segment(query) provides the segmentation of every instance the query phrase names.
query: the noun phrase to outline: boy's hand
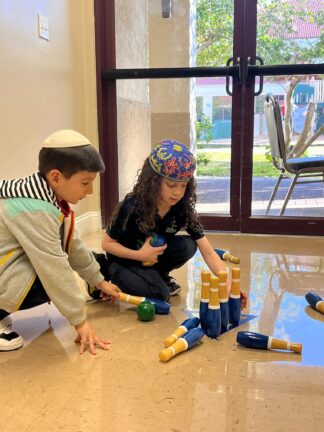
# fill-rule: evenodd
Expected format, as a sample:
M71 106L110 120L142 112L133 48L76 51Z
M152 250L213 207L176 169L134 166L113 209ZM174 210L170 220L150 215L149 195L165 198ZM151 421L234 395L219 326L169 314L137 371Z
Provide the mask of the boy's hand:
M121 292L121 291L118 287L118 286L110 282L104 280L99 284L98 283L97 287L101 292L101 297L106 300L110 298L112 298L113 302L118 299L119 299L119 292Z
M100 347L104 350L109 350L111 342L107 339L100 339L92 328L89 322L86 320L81 323L75 326L76 332L77 330L78 335L75 340L76 343L80 343L80 354L82 354L86 351L88 346L91 354L96 355L96 347Z

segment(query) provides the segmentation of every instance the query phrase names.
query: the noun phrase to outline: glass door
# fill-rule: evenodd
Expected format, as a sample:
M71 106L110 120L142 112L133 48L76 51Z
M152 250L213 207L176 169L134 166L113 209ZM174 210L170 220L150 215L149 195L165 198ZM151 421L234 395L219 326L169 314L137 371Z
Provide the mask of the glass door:
M152 145L164 138L172 138L184 142L195 154L198 162L197 177L197 207L206 228L228 229L239 230L239 198L240 190L239 171L240 133L233 123L240 125L241 107L238 60L233 61L233 47L242 32L241 24L243 20L235 17L242 13L241 3L230 0L204 1L148 1L106 2L98 0L95 2L99 129L100 147L107 165L107 173L102 177L101 191L104 219L108 217L114 205L128 190ZM221 38L222 44L216 42ZM107 202L107 196L112 198Z
M243 222L243 232L258 232L308 234L320 234L324 215L324 184L323 180L324 146L324 121L322 113L324 85L321 74L324 70L323 59L323 10L321 1L313 0L300 0L280 2L276 1L258 0L257 8L256 61L260 76L256 76L253 118L252 181L251 209L245 202L250 202L250 189L243 184L243 198L247 213L251 214ZM264 106L265 100L267 94L272 94L279 105L282 121L286 158L293 169L287 172L273 152L270 143ZM313 172L296 174L295 166L307 166L319 164L318 169L314 168ZM248 68L248 74L253 74L253 66Z
M99 136L101 151L107 164L107 173L103 176L101 185L102 209L105 220L111 213L113 206L129 189L152 145L164 138L178 139L186 144L196 155L198 163L197 174L197 208L206 229L252 232L273 232L292 232L292 225L285 223L287 216L278 218L272 210L266 215L262 211L264 203L259 202L259 189L264 187L264 183L258 181L258 157L264 150L254 136L263 132L260 111L266 85L258 100L255 96L262 72L256 53L256 45L261 46L257 25L262 9L276 2L260 1L257 11L257 0L203 0L181 1L141 0L105 2L101 0L95 0ZM267 34L266 24L262 36Z

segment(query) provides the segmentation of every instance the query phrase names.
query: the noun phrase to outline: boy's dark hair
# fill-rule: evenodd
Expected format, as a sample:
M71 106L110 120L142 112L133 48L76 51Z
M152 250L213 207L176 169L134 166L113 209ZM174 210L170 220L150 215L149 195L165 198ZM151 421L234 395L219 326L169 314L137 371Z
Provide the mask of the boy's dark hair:
M82 146L63 148L42 148L39 153L39 163L38 170L44 178L50 170L57 169L68 179L73 175L81 171L94 172L104 172L105 166L100 154L91 144Z
M133 198L134 200L134 207L129 209L128 216L134 211L139 215L138 224L139 228L143 233L147 233L155 227L155 218L158 211L157 198L160 194L161 183L163 178L152 169L148 157L144 162L143 168L138 174L137 179L132 191L127 194L123 200L116 207L108 223L109 227L116 220L119 210L128 199ZM193 176L188 182L184 196L182 199L187 222L186 226L203 229L199 221L199 217L195 209L196 199L196 182ZM125 228L129 217L125 218L123 227Z

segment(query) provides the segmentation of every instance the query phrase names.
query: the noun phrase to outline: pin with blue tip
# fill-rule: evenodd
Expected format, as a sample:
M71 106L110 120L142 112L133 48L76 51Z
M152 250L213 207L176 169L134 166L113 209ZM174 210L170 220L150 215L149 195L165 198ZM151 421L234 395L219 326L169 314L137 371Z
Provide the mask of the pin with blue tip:
M322 298L316 293L314 292L308 292L305 296L305 298L311 307L317 310L323 314L324 314L324 302Z
M211 273L205 270L204 269L201 273L201 296L200 301L199 316L201 324L202 329L206 332L206 323L208 308L209 301L209 297L210 281Z
M241 312L241 306L240 283L240 268L232 268L232 281L231 288L228 305L229 305L229 322L235 326L238 326L240 320Z
M274 349L292 351L300 354L302 351L302 344L298 343L290 342L285 340L274 338L270 336L254 332L244 331L239 331L237 334L237 343L245 347L263 350L270 350Z
M206 333L209 338L216 339L220 335L221 329L221 316L219 296L219 278L213 275L212 275L210 279L210 292L208 309L206 321Z
M170 310L170 304L162 300L158 299L154 299L152 298L135 296L120 292L119 295L119 300L122 301L130 303L135 305L139 305L141 302L148 301L154 304L156 314L169 314Z
M169 314L171 305L167 302L159 299L149 298L150 297L145 297L145 300L150 302L154 304L156 313L165 315Z
M176 330L168 337L164 340L164 346L167 347L173 344L176 340L182 336L190 330L199 326L200 322L200 318L192 317L194 318L189 318L183 321L180 326L178 326Z
M159 353L159 357L161 361L165 362L169 360L178 354L185 351L190 349L198 344L202 340L204 336L204 331L200 328L193 328L186 333L180 338L175 341L172 345L164 349Z
M216 248L217 249L214 249L217 254L222 260L236 264L240 264L240 258L234 256L228 251Z
M223 333L227 331L228 324L229 320L229 308L228 304L227 283L227 272L225 271L221 271L217 273L217 275L219 279L219 299L220 303L221 319L221 333Z

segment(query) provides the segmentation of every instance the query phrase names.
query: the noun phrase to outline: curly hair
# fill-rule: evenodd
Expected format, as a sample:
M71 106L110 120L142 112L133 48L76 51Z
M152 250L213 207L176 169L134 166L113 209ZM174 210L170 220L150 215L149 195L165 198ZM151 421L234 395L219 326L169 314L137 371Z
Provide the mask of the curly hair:
M128 213L125 219L123 228L125 229L130 215L134 212L138 215L137 221L140 231L146 234L155 227L155 218L158 211L158 200L160 196L160 190L163 177L158 174L152 169L148 157L144 162L142 169L138 173L136 181L132 191L128 193L122 201L116 207L109 221L110 227L115 221L121 208L128 199L133 199L133 206L128 209ZM196 203L196 182L193 177L188 181L184 197L182 198L184 211L186 218L186 227L197 228L202 229L195 207Z

